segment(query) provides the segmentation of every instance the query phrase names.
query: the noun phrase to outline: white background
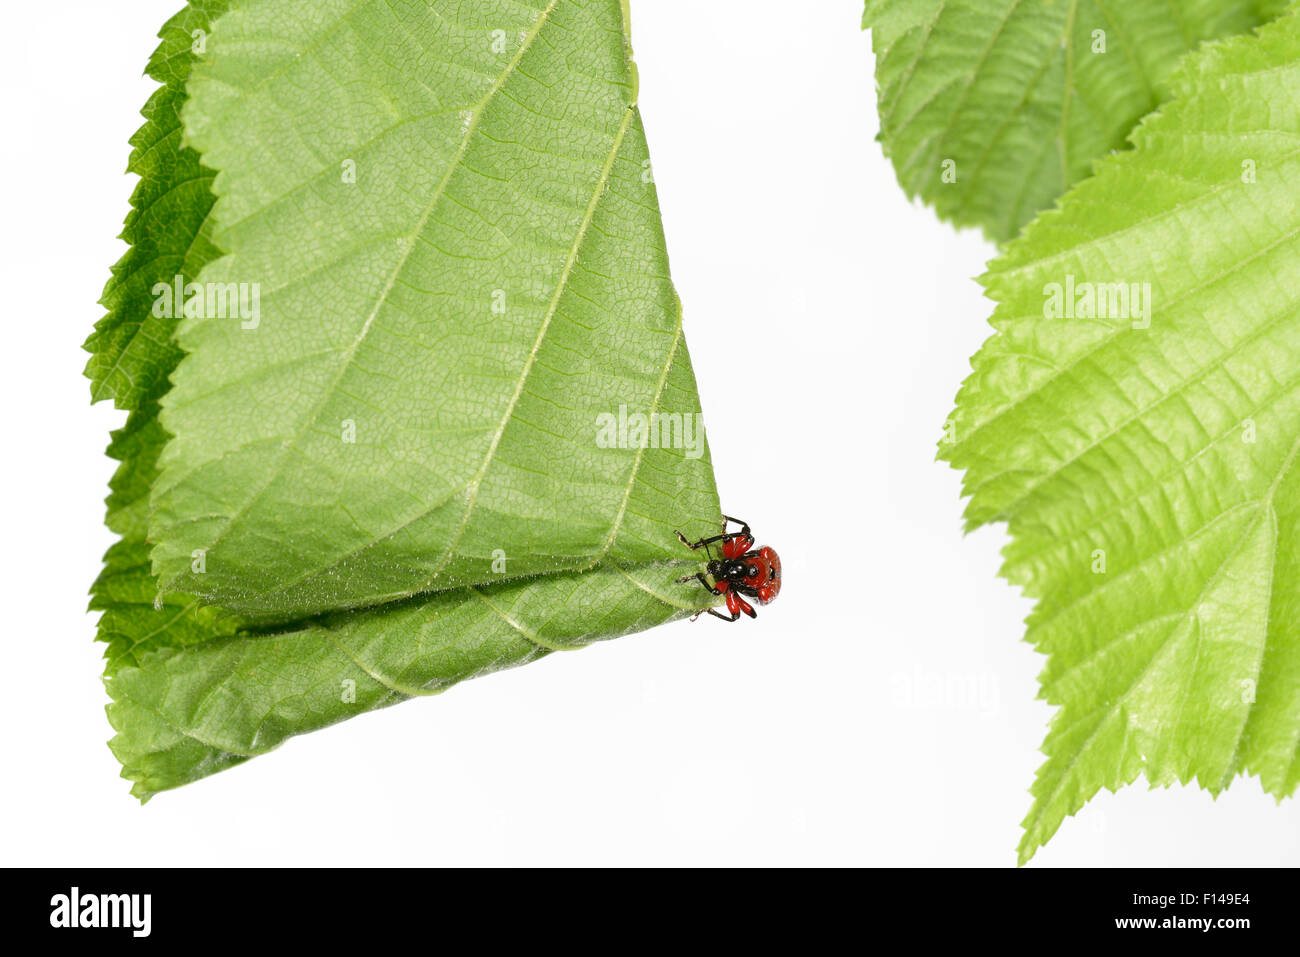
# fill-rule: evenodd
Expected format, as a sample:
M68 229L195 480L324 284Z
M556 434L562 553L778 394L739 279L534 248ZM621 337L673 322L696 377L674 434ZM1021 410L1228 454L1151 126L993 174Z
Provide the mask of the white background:
M84 602L109 539L101 501L113 466L101 450L122 413L89 404L80 344L94 323L132 184L122 173L151 81L140 76L158 29L180 0L66 0L10 6L0 40L3 287L7 304L3 418L3 783L0 794L3 863L52 865L413 864L777 864L1011 865L1050 709L1036 698L1040 657L1020 640L1029 603L996 576L1002 528L961 536L959 475L934 461L935 444L970 356L987 334L988 305L973 280L993 250L975 233L958 234L903 197L877 144L872 59L857 0L633 0L634 37L656 176L724 504L781 552L788 581L780 600L751 623L685 622L492 677L292 741L277 753L138 806L108 749L100 657ZM1294 864L1300 859L1300 804L1277 805L1253 780L1239 780L1217 803L1195 788L1101 794L1038 855L1035 865Z

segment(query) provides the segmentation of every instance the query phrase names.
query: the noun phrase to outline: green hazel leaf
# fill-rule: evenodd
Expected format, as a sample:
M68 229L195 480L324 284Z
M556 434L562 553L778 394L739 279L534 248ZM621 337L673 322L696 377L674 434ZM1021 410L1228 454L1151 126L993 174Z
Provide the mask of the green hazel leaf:
M1022 863L1100 788L1115 790L1144 774L1152 786L1195 781L1216 795L1238 774L1253 774L1278 798L1292 794L1300 780L1300 413L1300 21L1293 13L1259 33L1211 45L1188 60L1172 80L1175 98L1134 132L1134 150L1115 155L1014 242L985 276L996 332L979 352L958 400L943 455L965 472L969 523L1008 522L1011 538L1003 573L1039 600L1028 622L1028 640L1047 656L1041 694L1059 709L1051 725L1020 852Z
M623 568L605 562L592 571L544 576L527 581L447 591L374 610L342 614L274 635L231 637L181 651L166 648L149 657L143 667L124 669L107 685L114 700L107 712L117 734L110 744L140 800L232 766L280 746L287 738L415 697L436 694L460 681L534 661L551 653L637 632L697 612L704 590L672 583L678 571L660 566Z
M908 197L920 197L944 219L961 226L979 226L992 240L1008 241L1039 211L1047 208L1071 186L1091 174L1095 160L1124 147L1134 124L1168 97L1167 79L1180 58L1204 40L1245 32L1281 13L1286 0L1127 0L1122 4L1095 0L963 0L868 0L863 23L872 30L881 123L881 142Z
M83 347L92 354L84 370L92 385L92 402L111 397L120 408L134 410L157 398L168 389L167 377L182 354L172 338L176 320L154 314L155 285L172 282L177 274L195 276L214 255L207 216L212 208L211 172L203 168L195 151L179 147L182 134L180 108L185 100L185 85L195 59L195 47L202 45L214 19L226 10L231 0L195 0L165 25L159 34L162 41L148 64L146 74L162 84L141 112L147 120L131 140L133 148L127 171L140 175L122 237L130 247L113 269L100 303L109 309Z
M98 637L105 642L110 721L118 733L110 743L141 800L268 751L288 738L409 697L434 693L462 680L697 613L718 600L696 585L675 580L699 566L673 537L660 541L664 516L683 515L682 528L704 534L720 517L706 450L603 449L639 481L627 487L623 534L647 535L640 562L601 560L586 572L548 570L548 574L459 588L353 611L330 608L319 616L255 630L246 618L173 589L160 594L146 539L161 455L170 435L159 419L159 401L183 351L168 344L175 322L152 323L153 296L126 297L90 343L107 383L118 383L117 404L133 410L108 450L121 463L110 484L107 523L119 536L94 587L91 608L102 611ZM618 154L587 229L601 239L582 242L567 288L579 296L608 296L609 314L594 314L581 302L559 301L551 322L589 328L595 341L582 342L576 331L561 343L574 354L537 353L552 363L536 389L551 388L578 358L589 358L590 370L568 374L585 387L598 380L628 390L630 404L645 384L632 376L660 361L659 410L699 409L694 382L680 328L680 312L669 281L638 115L624 106ZM210 193L182 188L164 216L141 214L160 205L153 180L185 184L175 173L187 163L210 185L211 177L193 152L149 118L131 165L144 175L125 237L136 244L123 260L142 274L130 280L144 288L168 280L180 261L187 281L220 252L211 241L216 218ZM194 3L166 25L149 73L163 82L190 74L195 29L213 53L213 39L249 21L228 17L212 31L211 17L233 4ZM388 165L371 162L371 174L415 177L403 190L423 183L431 153L418 141L357 150L358 157L387 155ZM460 78L464 71L414 35L384 49L413 57L414 83L425 90L438 69ZM501 366L485 352L462 356L445 348L424 358L450 384ZM583 463L556 456L538 461L552 471L547 491L566 479L560 495L585 503ZM389 450L373 442L356 477L406 461L404 445ZM574 192L530 169L542 194L527 211L532 215ZM228 394L250 386L237 368L210 363L202 350L187 362L205 373L235 376ZM501 339L501 316L475 313L471 331L482 344ZM529 109L557 111L587 123L591 116L536 90ZM168 103L156 116L175 117L186 94L184 84L164 87L149 103ZM621 353L670 335L669 353L642 362ZM314 515L297 512L288 547L315 533ZM625 11L614 2L600 23L618 25L618 49L625 46ZM400 197L382 193L348 207L354 213L368 203L389 212ZM184 233L193 246L178 258L155 253ZM298 75L284 62L273 64L255 85ZM319 43L356 41L347 29L320 28ZM554 22L568 29L590 25L566 5ZM104 328L148 329L125 347ZM234 0L235 7L275 19L268 3ZM274 36L260 27L242 37L245 51ZM454 270L482 268L470 257L463 265L449 262L439 281L454 278ZM443 417L473 412L470 395L457 400ZM308 338L322 334L307 315L293 330ZM233 210L250 201L234 187L222 195ZM401 435L402 411L395 403L388 416L393 435ZM404 14L448 11L406 4L388 10ZM272 249L261 251L274 276L283 265ZM577 71L599 64L564 50ZM388 335L409 334L410 325L384 323ZM368 54L362 59L381 75L390 70ZM597 84L579 71L563 82ZM538 149L530 166L554 162ZM485 35L465 28L475 50ZM582 133L594 150L599 128ZM638 553L636 542L622 545L622 555ZM619 78L635 77L624 58ZM274 393L250 414L284 397ZM424 322L449 316L430 310ZM363 215L365 230L382 227ZM528 250L542 264L544 248ZM539 28L533 40L551 41Z
M217 175L213 239L226 255L202 270L204 288L244 289L246 309L183 320L176 337L186 353L161 404L169 441L151 499L154 570L164 591L193 594L256 622L273 623L502 579L492 567L504 553L511 578L680 559L675 529L702 533L717 526L720 512L668 261L636 91L624 6L617 0L459 3L451 0L329 0L305 7L285 0L248 0L221 19L210 42L211 58L193 70L185 116L188 137ZM662 430L647 443L601 440L602 422L657 413Z

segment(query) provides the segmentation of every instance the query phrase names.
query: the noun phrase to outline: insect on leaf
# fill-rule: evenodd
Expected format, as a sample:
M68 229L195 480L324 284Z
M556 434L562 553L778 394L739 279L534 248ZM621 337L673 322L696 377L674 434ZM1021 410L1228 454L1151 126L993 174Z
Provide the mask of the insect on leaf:
M716 525L718 508L677 296L671 283L621 2L460 2L327 0L309 6L250 0L223 17L212 39L213 57L194 69L185 114L188 137L218 174L213 239L227 255L205 267L199 285L239 295L239 315L183 319L177 337L186 354L161 405L169 442L151 500L154 569L164 590L190 593L260 621L282 621L501 579L493 564L505 551L511 577L591 569L601 562L644 562L678 557L674 529ZM608 421L654 416L660 427L648 442L608 441Z
M400 0L299 4L281 0L193 3L166 27L150 73L167 84L150 103L132 167L143 175L125 237L134 244L110 283L110 314L88 344L95 390L133 411L109 450L122 463L111 485L108 524L121 535L93 592L106 654L113 750L141 800L268 752L290 737L484 674L693 614L717 601L697 585L675 582L698 565L673 534L716 531L721 518L641 125L624 5L617 0L459 3ZM185 169L211 190L179 189Z

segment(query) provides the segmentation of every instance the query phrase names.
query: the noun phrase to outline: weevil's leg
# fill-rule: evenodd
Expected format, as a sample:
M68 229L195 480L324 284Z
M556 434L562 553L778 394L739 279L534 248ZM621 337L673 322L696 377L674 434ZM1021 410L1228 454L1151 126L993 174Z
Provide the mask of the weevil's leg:
M729 583L725 581L718 582L713 585L709 584L706 577L702 572L692 576L688 576L678 581L684 583L697 578L705 588L715 595L721 595L725 594L728 607L733 613L729 619L712 608L699 611L689 619L693 622L706 612L711 615L722 618L728 621L737 621L739 616L732 607L734 602L740 599L733 590L728 588Z
M736 599L737 609L732 609L742 612L751 618L756 618L757 614L753 607L737 594L733 593L729 594L729 599L733 594Z
M704 573L696 573L694 574L685 576L677 580L677 583L687 583L697 579L705 589L716 595L723 594L715 585L710 585Z
M676 534L680 542L693 550L696 550L702 547L708 549L709 545L719 542L724 542L736 536L724 534L703 538L693 543L686 539L684 535L678 530Z
M729 559L739 558L753 548L755 541L748 523L730 516L724 516L724 533L728 523L740 525L742 531L726 534L723 549L724 558Z
M733 517L724 515L724 522L723 529L725 533L727 523L735 524L741 526L741 531L739 534L752 538L751 528L748 523Z
M692 616L691 621L697 620L701 615L706 614L719 618L725 621L732 622L739 620L738 602L744 604L735 591L728 588L728 582L722 581L709 589L715 594L725 594L727 606L731 616L724 615L712 607L701 611ZM702 574L698 576L703 583L705 580Z

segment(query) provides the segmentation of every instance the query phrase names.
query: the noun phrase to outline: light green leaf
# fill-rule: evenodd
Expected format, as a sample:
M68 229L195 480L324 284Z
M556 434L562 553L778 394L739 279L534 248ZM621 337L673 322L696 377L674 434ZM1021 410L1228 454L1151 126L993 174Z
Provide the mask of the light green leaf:
M667 260L621 5L617 0L459 3L421 0L329 0L304 7L281 0L249 0L221 20L212 39L213 59L194 70L185 116L189 136L217 176L214 239L228 255L205 268L200 282L260 284L260 316L186 319L177 334L186 355L162 404L169 442L152 498L153 559L164 590L190 593L259 621L278 621L501 579L492 564L504 552L512 577L679 558L674 529L714 527L719 513L707 450L676 439L641 450L600 446L601 416L656 414L695 430L700 409Z
M1278 798L1292 793L1300 780L1300 422L1300 21L1293 13L1252 38L1225 40L1190 58L1172 81L1175 99L1136 130L1133 151L1115 155L1011 245L983 279L996 307L993 336L977 356L958 401L945 457L964 470L971 525L1006 520L1012 537L1004 572L1039 601L1028 623L1028 640L1048 656L1042 695L1057 706L1020 851L1023 862L1100 788L1117 789L1143 773L1154 786L1194 780L1217 795L1238 773L1254 774ZM1106 305L1087 312L1088 294ZM1072 283L1074 314L1064 309Z
M1167 79L1180 57L1203 40L1244 32L1279 14L1286 0L1128 0L1118 3L1095 0L868 0L863 26L870 27L876 56L882 143L908 196L921 198L954 224L979 226L994 240L1009 240L1039 211L1047 208L1072 185L1090 174L1094 161L1123 146L1134 124L1168 97Z
M673 532L706 533L721 517L706 447L677 432L672 448L598 444L596 413L696 415L699 404L667 265L620 0L526 6L413 2L298 5L279 0L194 3L169 24L155 61L184 78L194 53L182 40L202 29L208 51L191 84L201 102L184 113L208 163L147 124L150 176L216 168L219 203L190 190L166 216L141 216L159 202L142 182L127 233L137 294L123 299L90 343L92 372L131 414L108 450L121 464L110 486L108 525L124 537L108 554L92 600L105 643L114 751L141 800L273 749L289 737L493 671L693 614L717 601L700 587L675 581L697 566ZM261 322L192 317L179 332L187 356L168 342L175 324L146 314L178 263L199 282L263 282ZM229 520L205 554L208 574L192 573L188 538L216 513ZM181 258L156 252L184 233L194 244ZM345 407L356 431L352 443L328 419ZM433 561L472 566L467 573L431 575ZM180 110L185 86L163 88L170 113ZM355 161L356 183L344 182L340 157ZM495 289L505 290L506 312L493 312ZM150 524L164 540L150 561ZM446 510L464 514L449 539ZM150 330L124 344L114 330ZM476 485L455 490L473 463ZM273 434L279 455L255 444ZM233 6L214 26L206 17Z

